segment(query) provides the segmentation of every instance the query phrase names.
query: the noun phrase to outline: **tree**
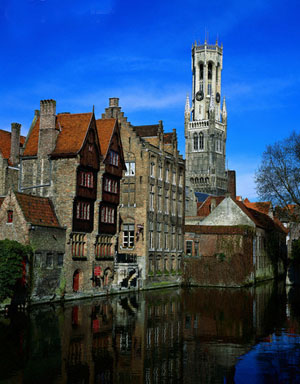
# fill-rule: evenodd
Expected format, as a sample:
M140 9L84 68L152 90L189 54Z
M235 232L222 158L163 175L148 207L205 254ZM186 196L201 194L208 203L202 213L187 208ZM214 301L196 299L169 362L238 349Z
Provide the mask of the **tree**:
M262 157L262 162L256 173L255 179L258 196L263 200L271 201L275 207L277 205L287 208L289 203L300 207L300 191L299 187L300 177L300 134L293 132L288 138L268 146Z
M6 298L10 298L13 296L15 287L18 280L22 277L23 271L23 262L29 259L32 253L32 250L30 246L25 246L21 244L16 241L6 239L1 241L0 242L0 302L4 301Z

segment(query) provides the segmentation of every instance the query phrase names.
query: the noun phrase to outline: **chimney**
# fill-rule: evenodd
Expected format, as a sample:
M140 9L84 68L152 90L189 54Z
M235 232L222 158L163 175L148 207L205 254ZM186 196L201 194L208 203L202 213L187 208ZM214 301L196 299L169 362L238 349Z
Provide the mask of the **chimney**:
M228 192L233 199L237 198L236 197L236 172L233 170L229 170L227 171L228 185Z
M115 98L109 98L109 107L118 107L119 105L119 98L113 97Z
M10 161L13 166L15 166L19 164L20 146L20 134L21 124L17 123L12 123L11 126L11 140L10 157Z
M58 132L55 128L56 124L56 101L51 99L49 100L40 100L40 129L39 134L38 153L38 157L46 157L51 154L55 147L56 140Z

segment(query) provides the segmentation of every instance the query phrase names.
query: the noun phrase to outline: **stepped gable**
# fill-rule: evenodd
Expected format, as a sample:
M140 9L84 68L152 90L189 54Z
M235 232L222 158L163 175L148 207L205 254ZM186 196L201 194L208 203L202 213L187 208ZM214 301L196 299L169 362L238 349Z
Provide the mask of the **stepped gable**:
M24 215L26 221L34 225L40 226L55 227L61 228L56 215L51 201L49 198L24 194L25 193L14 192L19 205Z
M164 138L164 144L172 144L173 137L174 133L172 132L168 132L170 133L164 133L163 140Z
M8 164L11 165L10 159L11 143L11 132L10 132L3 130L0 129L0 154L2 155L3 159L7 159L8 160ZM26 138L24 136L20 136L20 147L23 147Z
M59 135L58 135L55 148L51 155L54 157L60 157L77 154L80 150L84 141L93 113L82 113L74 114L64 113L56 115L56 129L60 131ZM39 130L40 122L40 118L38 118L28 138L23 156L36 156L38 151Z
M101 153L104 157L105 158L106 157L110 142L116 125L116 119L111 118L113 119L100 119L96 120L97 133L98 135Z
M143 137L154 137L158 136L159 123L155 125L149 125L137 126L133 126L133 128L136 132L138 136Z

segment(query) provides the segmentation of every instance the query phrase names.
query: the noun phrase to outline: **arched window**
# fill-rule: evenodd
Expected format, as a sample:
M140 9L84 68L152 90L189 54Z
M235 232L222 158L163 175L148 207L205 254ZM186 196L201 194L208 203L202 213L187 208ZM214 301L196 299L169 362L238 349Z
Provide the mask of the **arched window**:
M199 135L199 149L202 150L204 149L204 137L203 132L200 132Z
M211 61L208 65L208 80L212 80L212 64Z
M204 181L203 177L200 177L200 182L202 185Z
M197 151L198 149L198 137L197 133L194 133L193 137L194 145L194 150Z
M200 64L200 80L203 80L204 67L203 64Z

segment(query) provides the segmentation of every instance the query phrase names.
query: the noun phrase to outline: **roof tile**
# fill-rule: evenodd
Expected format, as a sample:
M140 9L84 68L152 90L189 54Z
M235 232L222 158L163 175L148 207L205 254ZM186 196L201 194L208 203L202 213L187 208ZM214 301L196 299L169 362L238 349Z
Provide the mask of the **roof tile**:
M4 159L8 159L8 162L11 166L11 163L9 159L10 158L11 142L11 132L5 131L0 129L0 152L2 156ZM24 136L20 136L20 147L22 147L25 141L25 137Z

